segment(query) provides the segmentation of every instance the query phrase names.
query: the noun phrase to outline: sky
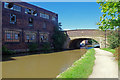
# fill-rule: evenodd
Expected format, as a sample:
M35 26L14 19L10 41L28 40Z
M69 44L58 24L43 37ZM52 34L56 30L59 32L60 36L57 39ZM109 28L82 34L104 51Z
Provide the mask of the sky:
M62 23L62 29L67 30L82 29L98 29L98 25L95 24L98 22L99 22L99 18L102 14L100 9L99 8L99 4L95 2L27 2L29 3L40 7L45 9L49 10L58 14L58 21Z

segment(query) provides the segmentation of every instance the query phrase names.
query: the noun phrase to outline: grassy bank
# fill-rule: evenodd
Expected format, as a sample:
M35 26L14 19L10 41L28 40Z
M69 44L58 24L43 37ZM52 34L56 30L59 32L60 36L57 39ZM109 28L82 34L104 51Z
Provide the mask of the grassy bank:
M113 53L114 55L115 53L115 49L106 48L102 48L100 49L105 50Z
M91 50L88 50L86 54L80 59L78 60L74 63L73 62L73 66L72 66L64 72L60 74L58 78L88 78L89 76L92 72L94 64L95 56L94 57L95 54L95 50L93 49L89 49Z
M113 53L114 57L115 57L117 61L119 56L120 52L119 54L119 49L120 47L119 47L114 49L106 48L102 48L100 49L108 51L112 53Z

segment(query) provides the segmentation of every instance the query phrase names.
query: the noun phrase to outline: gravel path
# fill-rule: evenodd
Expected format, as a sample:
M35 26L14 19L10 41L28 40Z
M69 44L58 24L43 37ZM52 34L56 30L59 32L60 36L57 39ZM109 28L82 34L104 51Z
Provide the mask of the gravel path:
M116 60L115 62L115 57L114 59L113 54L107 51L102 50L98 48L95 48L96 53L95 56L96 57L95 64L93 68L93 72L92 73L89 77L90 78L118 78L118 64Z

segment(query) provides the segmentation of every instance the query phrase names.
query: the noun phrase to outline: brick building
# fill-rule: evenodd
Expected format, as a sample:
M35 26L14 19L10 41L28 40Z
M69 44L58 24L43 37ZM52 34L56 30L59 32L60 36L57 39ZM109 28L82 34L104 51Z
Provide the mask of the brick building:
M52 42L51 36L52 36L55 25L58 24L58 16L57 14L52 12L36 6L30 4L25 2L17 2L11 3L3 2L2 5L2 44L8 48L8 49L15 50L23 50L28 48L28 44L33 42L39 44L46 42Z

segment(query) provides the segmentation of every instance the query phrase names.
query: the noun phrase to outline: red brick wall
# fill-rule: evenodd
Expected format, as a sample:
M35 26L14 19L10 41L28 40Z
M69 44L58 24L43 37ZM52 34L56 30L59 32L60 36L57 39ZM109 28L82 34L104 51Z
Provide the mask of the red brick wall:
M47 32L51 33L49 35L49 42L51 42L51 37L53 33L54 27L58 22L58 16L57 14L52 12L36 6L23 2L17 2L13 4L17 4L21 6L22 6L22 8L21 12L14 11L9 9L4 8L4 4L3 2L2 11L2 18L3 16L2 23L2 27L3 29L2 34L3 46L4 44L7 48L12 49L23 49L27 48L27 44L25 43L23 42L25 42L23 38L24 38L24 32L23 35L21 31L20 36L20 42L18 43L6 43L4 40L4 30L6 29L10 30L8 29L13 30L20 30L24 31L26 30L40 32ZM31 15L29 14L25 14L24 10L26 9L24 8L31 8L37 10L38 15L36 16ZM12 13L16 15L16 22L17 20L16 24L10 24L10 14ZM41 18L39 13L41 12L44 12L50 15L50 19L49 20L47 19ZM28 18L31 17L32 17L34 21L33 20L33 24L32 28L31 26L28 26ZM55 22L51 20L52 16L56 16L56 22ZM46 26L47 26L44 30L43 25L44 22L46 22ZM37 33L37 43L39 39L39 36Z

